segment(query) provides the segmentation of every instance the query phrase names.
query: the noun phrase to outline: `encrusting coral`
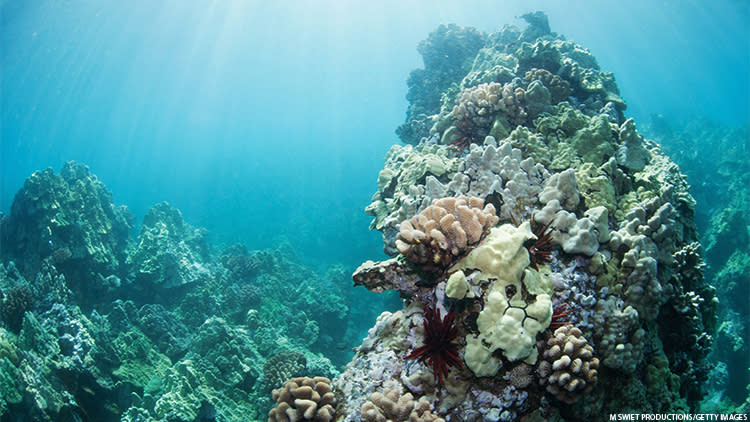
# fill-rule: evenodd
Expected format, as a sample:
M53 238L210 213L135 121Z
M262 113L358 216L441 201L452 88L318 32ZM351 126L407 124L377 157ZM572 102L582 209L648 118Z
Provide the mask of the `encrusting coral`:
M283 386L273 391L273 398L277 404L269 413L268 422L301 422L305 421L324 422L329 422L334 419L335 413L336 399L330 385L330 379L318 376L313 378L305 377L295 377L285 382Z
M547 340L543 358L539 363L537 371L540 377L540 384L545 386L547 391L563 402L571 404L579 400L581 395L589 393L597 382L599 362L598 358L594 356L592 347L578 328L570 325L563 325L555 330L554 334Z
M479 198L467 197L451 198L433 200L433 204L411 219L401 223L401 228L395 244L399 251L411 261L421 266L425 271L434 272L441 270L472 246L477 244L498 221L493 204L484 205L484 201Z

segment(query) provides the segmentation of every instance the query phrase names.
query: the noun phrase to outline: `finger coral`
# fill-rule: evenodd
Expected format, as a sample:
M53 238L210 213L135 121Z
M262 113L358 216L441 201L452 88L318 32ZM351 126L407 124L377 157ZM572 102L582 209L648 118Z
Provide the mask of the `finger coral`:
M546 390L560 400L570 404L579 400L582 394L586 394L592 390L598 379L598 373L599 359L593 355L593 349L581 332L578 328L570 325L565 325L556 329L552 337L547 340L543 358L540 362L537 371L540 377L540 384L546 385Z
M277 404L269 413L268 422L295 422L306 421L329 422L334 419L335 413L336 399L332 391L329 379L324 377L297 377L286 381L282 387L273 391L273 397Z
M450 197L433 201L433 204L409 220L402 222L396 243L397 249L411 261L422 266L423 270L430 272L438 272L451 264L454 260L480 241L498 221L494 206L490 204L484 205L483 199L472 197Z
M501 115L502 119L513 125L509 130L518 125L523 125L527 119L527 113L524 107L525 91L519 87L514 88L511 84L502 85L496 82L482 84L462 90L457 97L457 102L452 111L455 122L456 131L451 132L448 141L462 150L472 143L476 143L488 134L496 118Z

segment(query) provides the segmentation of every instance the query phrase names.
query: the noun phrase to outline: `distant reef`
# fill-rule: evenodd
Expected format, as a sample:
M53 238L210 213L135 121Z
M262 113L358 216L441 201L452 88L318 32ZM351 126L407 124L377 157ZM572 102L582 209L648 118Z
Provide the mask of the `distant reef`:
M708 384L709 396L703 401L704 412L730 412L736 409L743 412L750 410L750 299L750 209L747 205L750 201L750 127L728 128L701 118L683 124L671 123L655 114L646 130L660 143L685 173L691 185L691 192L700 206L696 208L696 222L706 258L705 276L716 288L721 305L718 309L719 320L711 360L716 363Z
M2 261L0 265L0 420L69 421L234 421L265 420L272 403L271 391L288 378L310 372L333 378L352 354L342 346L362 339L353 323L373 320L376 311L355 310L348 270L336 265L322 276L297 263L290 245L267 251L250 251L242 245L231 246L216 254L206 240L206 232L186 224L179 210L161 202L146 213L138 236L130 236L135 217L124 207L116 207L108 190L84 164L68 162L57 175L50 169L33 173L16 196L10 214L1 218Z

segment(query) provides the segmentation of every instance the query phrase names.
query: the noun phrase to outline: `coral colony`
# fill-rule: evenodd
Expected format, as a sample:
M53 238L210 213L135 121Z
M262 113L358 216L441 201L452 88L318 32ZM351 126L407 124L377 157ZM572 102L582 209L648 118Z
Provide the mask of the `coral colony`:
M702 280L694 221L694 204L683 176L655 145L638 134L634 121L628 118L612 74L601 71L589 51L550 32L545 15L525 15L530 24L523 32L508 25L494 35L452 25L440 27L418 46L426 67L410 74L407 119L397 132L405 144L391 147L377 181L378 189L366 211L373 217L371 228L381 231L389 261L363 263L353 275L355 283L374 291L397 290L405 302L402 311L382 313L342 375L332 380L333 389L342 395L337 408L338 421L436 421L599 420L600 416L635 408L645 412L688 412L696 410L710 367L705 358L711 345L711 322L715 309L713 289ZM669 322L657 317L661 310L675 308ZM677 325L685 336L665 335ZM449 315L450 329L440 317L440 313Z

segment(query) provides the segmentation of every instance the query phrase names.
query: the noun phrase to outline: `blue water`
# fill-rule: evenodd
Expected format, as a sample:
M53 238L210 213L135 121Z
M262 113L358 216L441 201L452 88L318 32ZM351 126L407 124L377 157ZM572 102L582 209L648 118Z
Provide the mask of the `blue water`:
M605 70L614 72L630 115L643 124L655 113L677 121L702 116L725 125L743 125L750 119L750 5L741 0L701 1L477 1L442 3L430 1L180 1L3 0L0 27L2 71L2 123L0 157L0 210L8 213L14 194L32 171L52 166L57 171L68 159L86 163L113 192L116 204L127 204L139 218L155 203L166 200L181 211L189 223L207 228L218 243L242 242L253 248L269 247L285 238L310 262L355 262L380 256L380 234L366 231L370 219L362 212L372 195L385 152L398 141L393 130L402 122L406 106L406 78L410 70L423 66L415 45L439 24L453 22L491 32L508 22L526 26L517 16L532 10L546 10L552 29L589 48Z

